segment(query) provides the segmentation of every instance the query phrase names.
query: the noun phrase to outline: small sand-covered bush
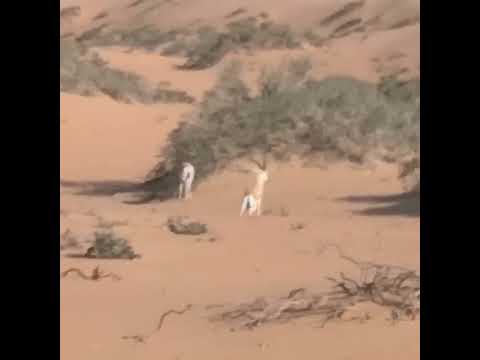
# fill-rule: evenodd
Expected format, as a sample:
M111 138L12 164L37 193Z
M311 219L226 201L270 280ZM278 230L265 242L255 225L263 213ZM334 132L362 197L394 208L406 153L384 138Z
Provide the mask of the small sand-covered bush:
M183 235L199 235L207 233L208 231L207 225L197 221L192 221L186 218L180 217L173 217L168 219L167 224L168 229L174 234Z
M85 257L89 258L112 259L133 259L139 257L134 251L127 240L123 238L119 237L112 232L108 231L104 231L102 232L95 232L94 237L94 242L92 246L86 251Z

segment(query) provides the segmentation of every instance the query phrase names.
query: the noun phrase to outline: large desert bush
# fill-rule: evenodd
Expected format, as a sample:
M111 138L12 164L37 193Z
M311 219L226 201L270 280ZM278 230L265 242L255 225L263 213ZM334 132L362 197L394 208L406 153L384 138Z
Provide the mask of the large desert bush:
M226 67L214 88L206 94L194 113L171 134L169 143L163 154L164 161L149 176L157 179L159 188L171 186L174 178L169 170L178 170L180 162L187 160L197 167L197 178L201 180L213 172L224 167L231 161L259 152L266 152L280 160L286 160L292 155L307 157L313 154L325 152L353 161L361 162L373 156L389 161L395 161L419 150L419 80L403 81L396 79L385 79L379 84L369 83L348 77L332 77L321 80L313 79L309 74L311 66L307 59L296 59L277 68L263 70L258 80L258 92L253 96L242 79L242 67L236 62Z

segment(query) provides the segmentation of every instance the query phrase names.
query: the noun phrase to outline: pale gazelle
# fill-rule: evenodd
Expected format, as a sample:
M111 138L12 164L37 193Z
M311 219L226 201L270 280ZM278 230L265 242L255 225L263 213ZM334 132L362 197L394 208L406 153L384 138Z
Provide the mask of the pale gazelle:
M182 162L182 168L180 176L180 181L178 194L178 198L190 199L192 196L192 185L195 175L195 169L193 165L187 162Z
M250 167L246 168L242 166L236 166L231 169L236 172L247 173L251 173L255 174L255 179L256 181L252 192L248 191L244 194L244 197L242 201L242 206L248 203L247 197L251 197L255 200L251 202L255 204L255 209L254 213L258 216L262 214L262 203L264 192L265 184L269 179L267 168L266 153L265 151L263 157L263 163L256 161L252 156L247 159L255 165Z
M265 184L269 179L267 168L266 153L263 153L263 162L261 163L257 162L255 159L251 158L250 159L256 166L250 169L256 176L256 183L253 190L252 194L256 201L256 212L257 216L262 215L262 203L264 191Z

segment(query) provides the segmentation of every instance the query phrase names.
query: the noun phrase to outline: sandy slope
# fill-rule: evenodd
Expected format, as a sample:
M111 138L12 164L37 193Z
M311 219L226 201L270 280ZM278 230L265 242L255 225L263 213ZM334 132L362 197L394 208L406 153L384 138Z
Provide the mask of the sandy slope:
M382 312L375 312L375 319L365 324L332 324L324 329L317 329L314 317L289 324L269 326L252 332L231 333L224 325L208 323L205 305L241 301L262 295L282 295L292 288L302 286L317 290L325 286L324 277L342 270L354 274L354 269L339 259L334 250L321 254L319 250L324 242L337 242L349 253L361 259L419 267L419 219L402 216L368 216L355 214L351 211L374 207L387 208L390 203L352 202L339 199L348 196L383 195L398 193L401 189L396 179L396 169L383 165L371 170L342 165L310 169L291 165L274 167L265 200L266 208L278 214L283 207L291 213L286 217L238 218L241 192L252 181L248 176L229 171L200 186L192 201L184 204L176 201L135 206L122 204L114 197L90 197L75 194L76 188L61 188L61 230L70 229L82 240L88 240L96 229L98 218L127 223L114 227L115 232L128 238L143 258L138 261L87 261L62 257L61 270L74 266L89 272L98 263L107 271L116 272L124 278L120 283L107 280L98 283L89 283L74 277L61 280L61 359L204 359L293 359L295 354L310 359L326 356L330 359L362 358L377 359L413 359L419 356L419 322L403 323L395 327L389 327ZM154 108L117 104L102 98L87 99L62 94L62 108L68 120L62 127L62 176L70 181L134 179L143 173L153 160L152 152L172 125L169 121L159 124L155 122L156 113L168 112L170 107ZM170 215L189 215L207 222L218 241L212 242L173 236L163 229L162 224ZM192 311L180 317L168 319L163 329L145 346L121 341L120 336L151 330L162 312L186 303L195 304ZM294 222L302 222L307 226L302 232L288 230Z
M297 32L312 30L320 36L326 36L339 26L351 20L360 19L369 24L365 31L338 38L333 38L320 48L314 48L305 44L302 49L293 50L263 51L256 53L253 62L257 66L269 65L292 56L308 56L314 62L317 77L323 77L329 75L348 75L367 80L377 80L381 75L405 69L410 76L419 75L420 49L419 0L405 0L400 2L388 0L366 0L361 7L325 24L325 18L341 10L347 5L361 2L342 0L308 0L279 2L272 0L231 0L219 2L208 0L177 0L173 1L147 0L132 8L133 0L88 2L81 0L64 1L60 7L80 6L81 12L79 16L62 25L62 33L72 32L78 34L103 24L113 27L122 28L128 27L137 28L146 24L152 24L166 31L186 27L190 28L204 24L221 26L233 20L225 16L235 10L246 9L238 18L257 15L265 11L273 21L282 24L288 24ZM147 54L130 58L146 66L133 65L137 69L145 69L155 79L162 76L166 67L181 63L181 59L157 57L152 64L152 55ZM126 55L111 63L132 67L132 62ZM247 62L252 62L252 57L245 54L227 56L222 63L233 57L239 57ZM195 77L208 77L210 70L200 75L193 75L190 87L196 89ZM107 12L108 16L99 20L92 19L101 12Z
M265 13L273 20L280 23L288 23L295 29L304 30L318 27L327 29L339 25L335 21L325 24L321 24L324 19L342 9L347 5L360 3L361 6L341 17L340 21L361 17L368 21L375 20L372 28L377 29L387 28L404 20L417 16L420 10L420 0L404 0L400 2L393 0L367 0L363 1L349 0L303 0L289 1L263 0L224 0L220 2L209 0L102 0L93 2L84 0L60 0L60 7L80 6L82 10L81 15L72 22L69 30L83 31L103 23L119 26L145 24L154 24L163 29L180 28L185 26L206 24L215 25L222 25L236 18L229 15L234 11L243 10L238 17L245 16L255 16L261 13ZM99 20L94 19L101 12L106 12L107 16Z
M192 201L126 205L116 196L88 196L77 194L81 187L61 186L61 232L69 228L86 247L101 219L120 223L112 228L115 232L128 238L136 251L144 256L136 261L95 261L61 257L60 270L76 267L88 272L96 265L123 276L123 281L115 282L108 279L93 284L72 276L61 280L61 356L63 360L198 359L333 359L419 359L419 321L401 323L391 328L380 309L372 309L374 319L364 324L333 323L321 330L313 317L281 325L269 325L253 331L231 332L225 325L209 323L205 305L248 300L261 295L283 295L291 289L302 286L317 291L325 286L324 277L342 271L355 275L355 269L340 259L334 251L318 252L325 242L339 243L346 252L360 259L419 268L419 217L408 216L412 206L410 199L389 199L390 195L401 192L396 168L383 164L368 168L358 168L345 164L306 168L294 163L273 166L265 197L265 207L274 214L258 218L238 218L242 190L253 182L248 175L227 171L199 186ZM169 133L192 107L188 105L159 105L121 104L104 97L83 97L61 93L61 179L81 183L87 182L138 181L151 168ZM171 88L184 90L198 99L213 83L224 62L238 56L247 63L251 82L262 65L277 63L286 57L308 54L313 60L315 74L319 77L331 74L347 74L374 81L379 74L378 66L418 69L419 53L419 24L392 30L381 29L364 36L356 35L336 40L326 48L231 55L216 67L200 72L175 71L173 65L182 60L137 51L129 53L117 48L100 51L112 66L133 71L153 81L169 82ZM199 17L215 20L240 7L256 12L268 9L272 16L300 23L314 22L348 1L319 0L281 1L230 0L219 2L203 0L176 0L168 3L169 10L165 15L155 12L150 16L174 23L190 22ZM162 227L167 216L188 215L207 222L216 242L174 236ZM117 21L128 18L125 6L134 0L87 2L83 0L62 0L61 5L80 4L83 10L80 18L71 23L72 28L89 25L93 16L103 9L117 10ZM363 10L370 18L381 12L392 24L413 9L419 1L394 2L383 0L368 0ZM120 336L145 332L154 327L160 315L170 308L181 308L186 302L194 305L192 311L180 316L167 318L164 328L145 346L120 340ZM290 226L299 221L307 226L301 231L291 231ZM404 53L403 57L387 61L396 51ZM288 210L290 216L279 216L282 208Z
M157 154L161 149L161 145L170 131L176 126L178 120L182 114L190 110L190 106L177 104L173 105L150 106L119 104L106 97L82 97L77 95L61 94L61 176L67 179L88 180L101 179L118 180L136 178L143 178L148 170L155 164Z

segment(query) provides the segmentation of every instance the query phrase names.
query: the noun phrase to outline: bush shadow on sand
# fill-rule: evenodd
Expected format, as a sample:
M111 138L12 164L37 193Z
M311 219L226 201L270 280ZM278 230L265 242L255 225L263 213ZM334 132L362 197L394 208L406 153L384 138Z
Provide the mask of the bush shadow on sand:
M176 195L176 185L178 182L177 176L173 173L169 173L164 176L143 182L137 182L117 180L93 181L76 181L60 180L60 186L74 190L74 195L106 197L124 194L129 195L128 199L121 200L125 204L143 204L151 202L155 200L160 201L165 201L172 198Z
M355 203L367 203L374 205L364 209L351 211L355 214L359 215L382 216L397 216L420 217L420 197L419 193L413 192L406 192L408 193L403 193L383 195L350 196L337 199L339 201L343 201Z

